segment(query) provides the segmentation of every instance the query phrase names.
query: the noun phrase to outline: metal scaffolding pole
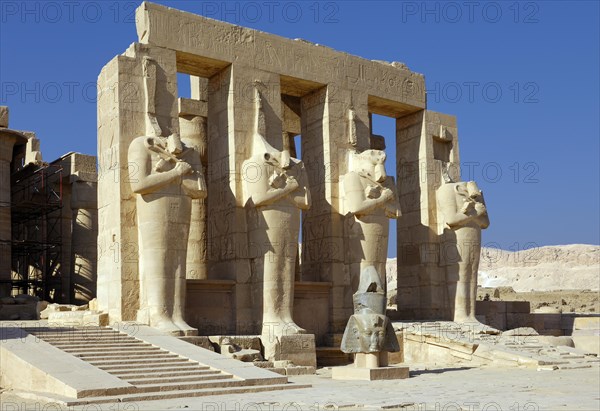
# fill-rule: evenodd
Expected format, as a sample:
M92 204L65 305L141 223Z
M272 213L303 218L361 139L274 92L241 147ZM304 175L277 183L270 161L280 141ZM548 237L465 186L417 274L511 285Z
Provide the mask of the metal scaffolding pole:
M62 198L62 167L58 165L48 165L41 167L30 165L15 172L11 177L12 260L12 273L11 278L12 294L26 294L35 295L48 301L59 300L63 292L61 284L63 267L61 266L62 248L62 227L61 220Z

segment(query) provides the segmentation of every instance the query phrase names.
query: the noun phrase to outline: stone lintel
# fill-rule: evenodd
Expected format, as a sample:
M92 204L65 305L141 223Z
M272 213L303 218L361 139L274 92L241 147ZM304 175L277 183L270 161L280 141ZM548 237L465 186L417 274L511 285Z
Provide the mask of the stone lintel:
M177 70L194 76L211 77L233 63L281 75L282 92L289 95L302 96L327 84L335 83L345 88L368 93L372 111L381 114L397 117L426 108L424 76L411 71L402 64L368 60L300 39L293 40L251 29L238 26L144 1L136 11L136 23L139 42L175 50L177 59Z
M207 102L193 99L183 98L178 98L179 110L179 117L190 116L195 116L208 117L208 109Z

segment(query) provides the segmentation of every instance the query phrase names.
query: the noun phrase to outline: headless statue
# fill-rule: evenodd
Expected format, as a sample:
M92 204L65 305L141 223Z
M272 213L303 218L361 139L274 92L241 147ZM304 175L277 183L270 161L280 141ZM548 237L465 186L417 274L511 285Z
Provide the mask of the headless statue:
M481 230L489 227L489 220L483 195L474 181L468 182L450 182L443 185L437 190L437 198L438 208L444 227L444 236L446 241L442 245L442 253L441 260L447 265L447 284L453 321L461 323L478 323L475 317L475 308L477 288L477 278L481 247Z
M307 332L294 323L292 316L293 311L294 291L295 263L297 257L301 210L309 209L311 202L306 172L302 161L290 157L288 150L278 151L267 143L260 134L255 134L254 141L253 156L244 162L244 189L249 209L249 240L253 248L259 251L255 262L258 275L262 273L263 301L262 329L261 334L267 360L273 357L279 337L286 335L301 334Z
M133 192L137 194L137 213L139 252L140 294L140 309L137 320L173 335L194 335L198 332L184 321L187 247L190 224L192 199L205 198L207 193L198 150L183 144L176 133L167 138L143 136L134 139L129 148L129 163L137 165L139 171L131 176L131 185Z
M386 153L380 150L366 150L355 157L357 163L350 172L344 176L345 206L347 211L354 215L356 224L351 225L355 238L360 238L361 254L362 252L359 273L368 267L374 267L377 272L385 289L386 279L385 280L390 217L396 219L400 217L401 213L393 178L387 176L385 170ZM355 274L352 279L352 289L357 290L360 276Z

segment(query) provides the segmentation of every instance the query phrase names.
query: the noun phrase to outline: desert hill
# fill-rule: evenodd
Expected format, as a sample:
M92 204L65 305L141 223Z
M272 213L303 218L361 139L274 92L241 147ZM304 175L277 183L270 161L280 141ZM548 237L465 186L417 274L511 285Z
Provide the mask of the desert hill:
M555 292L561 290L589 290L596 291L600 290L600 246L579 244L547 246L516 252L490 248L482 248L478 279L479 286L486 288L498 288L511 287L516 293L543 292ZM395 259L389 259L387 265L388 301L395 301L397 268Z

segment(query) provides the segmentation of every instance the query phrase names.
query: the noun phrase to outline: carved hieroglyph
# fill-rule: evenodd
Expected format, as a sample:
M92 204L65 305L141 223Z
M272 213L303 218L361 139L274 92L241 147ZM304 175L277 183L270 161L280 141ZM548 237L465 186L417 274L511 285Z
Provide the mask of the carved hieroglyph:
M378 273L372 265L362 270L357 292L353 295L354 313L349 320L342 339L341 350L346 353L363 354L355 356L355 365L368 368L374 368L387 365L387 352L399 352L399 345L391 323L385 314L386 306L386 296Z
M392 177L386 175L385 166L386 154L380 150L367 150L355 156L352 170L344 176L345 210L351 214L350 226L351 236L354 240L351 244L350 254L356 258L360 257L360 269L358 273L354 272L352 280L352 290L357 290L359 280L358 274L368 267L374 267L380 277L381 283L385 285L385 269L387 254L390 218L398 219L401 214L394 181Z
M256 254L256 275L262 275L263 298L263 308L261 340L265 348L265 358L270 359L275 354L277 345L281 336L306 333L303 329L294 323L292 316L293 311L295 264L297 257L301 210L309 209L311 202L306 172L302 161L291 157L288 150L279 151L267 143L261 133L265 126L258 93L256 97L257 113L254 127L255 131L251 158L245 161L242 166L244 190L249 215L248 220L248 233L250 246Z
M477 287L477 277L481 246L481 230L489 227L489 220L483 195L475 182L450 182L443 185L437 190L437 196L438 208L440 215L438 219L444 225L443 240L441 247L441 259L446 268L446 277L450 309L453 315L453 321L462 322L476 323L475 310Z

